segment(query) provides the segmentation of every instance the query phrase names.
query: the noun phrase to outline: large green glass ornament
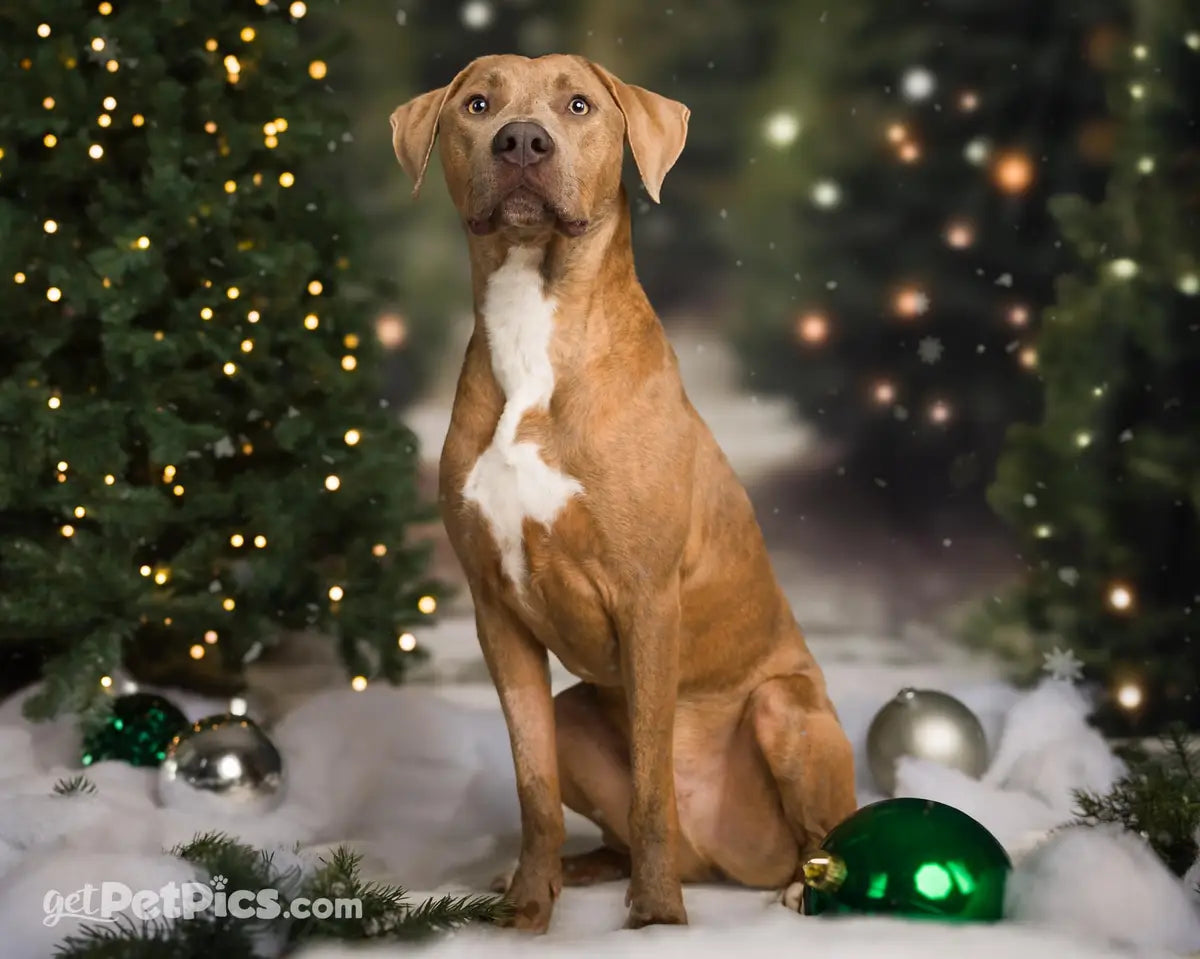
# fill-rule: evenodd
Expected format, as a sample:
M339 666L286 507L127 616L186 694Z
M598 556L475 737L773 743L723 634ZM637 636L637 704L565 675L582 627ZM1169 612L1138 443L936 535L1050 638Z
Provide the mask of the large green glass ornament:
M960 921L997 921L1003 917L1005 883L1012 866L1004 848L980 823L953 807L920 798L887 799L864 807L829 832L820 851L804 862L804 910L806 914L872 914Z
M135 693L118 697L103 724L85 735L81 758L82 765L88 766L100 761L116 759L137 766L158 766L165 758L168 745L175 736L188 729L190 725L184 714L164 697L146 693Z

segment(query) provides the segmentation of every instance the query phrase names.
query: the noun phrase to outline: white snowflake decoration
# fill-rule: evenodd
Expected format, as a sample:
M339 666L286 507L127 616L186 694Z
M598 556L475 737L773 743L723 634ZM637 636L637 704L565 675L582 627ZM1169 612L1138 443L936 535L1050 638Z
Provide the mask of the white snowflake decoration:
M1056 646L1049 652L1043 654L1044 662L1042 669L1054 680L1066 682L1077 682L1082 678L1083 670L1083 664L1071 649L1063 650Z
M926 336L920 340L917 351L920 358L926 364L936 364L941 358L944 351L944 346L939 338L931 336Z

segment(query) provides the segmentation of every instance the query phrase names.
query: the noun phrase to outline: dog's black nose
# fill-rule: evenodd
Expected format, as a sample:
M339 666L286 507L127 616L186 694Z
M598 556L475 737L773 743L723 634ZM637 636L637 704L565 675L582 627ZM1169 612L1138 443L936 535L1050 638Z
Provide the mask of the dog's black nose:
M555 149L554 142L547 131L539 124L528 121L514 121L506 124L498 131L492 142L492 151L495 156L508 162L524 167L538 163L552 155Z

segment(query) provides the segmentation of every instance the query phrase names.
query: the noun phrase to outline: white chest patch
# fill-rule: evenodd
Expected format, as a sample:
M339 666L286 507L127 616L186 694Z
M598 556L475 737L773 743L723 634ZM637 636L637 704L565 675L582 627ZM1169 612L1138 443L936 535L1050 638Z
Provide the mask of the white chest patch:
M464 499L475 504L487 521L500 554L502 569L520 593L526 580L523 525L527 518L549 527L572 496L583 493L580 482L544 463L536 443L516 441L516 432L526 412L548 407L554 388L554 373L549 353L556 302L543 296L544 285L539 269L541 253L535 248L512 247L503 265L489 277L482 307L494 374L505 396L505 404L490 446L479 456L462 487Z

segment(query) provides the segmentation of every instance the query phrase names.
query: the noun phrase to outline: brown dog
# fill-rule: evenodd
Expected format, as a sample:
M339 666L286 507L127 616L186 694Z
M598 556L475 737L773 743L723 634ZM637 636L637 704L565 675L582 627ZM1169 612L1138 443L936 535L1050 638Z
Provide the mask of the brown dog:
M519 927L544 931L561 885L629 877L629 926L687 922L680 882L726 879L761 888L786 887L796 879L802 856L855 807L852 753L814 660L775 579L748 496L684 392L673 351L634 273L628 203L620 178L625 138L652 200L685 144L689 111L681 104L628 84L578 56L492 56L472 62L449 83L398 108L391 117L396 155L418 190L438 136L447 186L467 229L476 315L441 460L439 497L448 534L470 584L482 650L499 695L511 739L524 836L509 890ZM604 847L561 861L563 803L598 824ZM553 698L548 676L548 650L583 681Z

